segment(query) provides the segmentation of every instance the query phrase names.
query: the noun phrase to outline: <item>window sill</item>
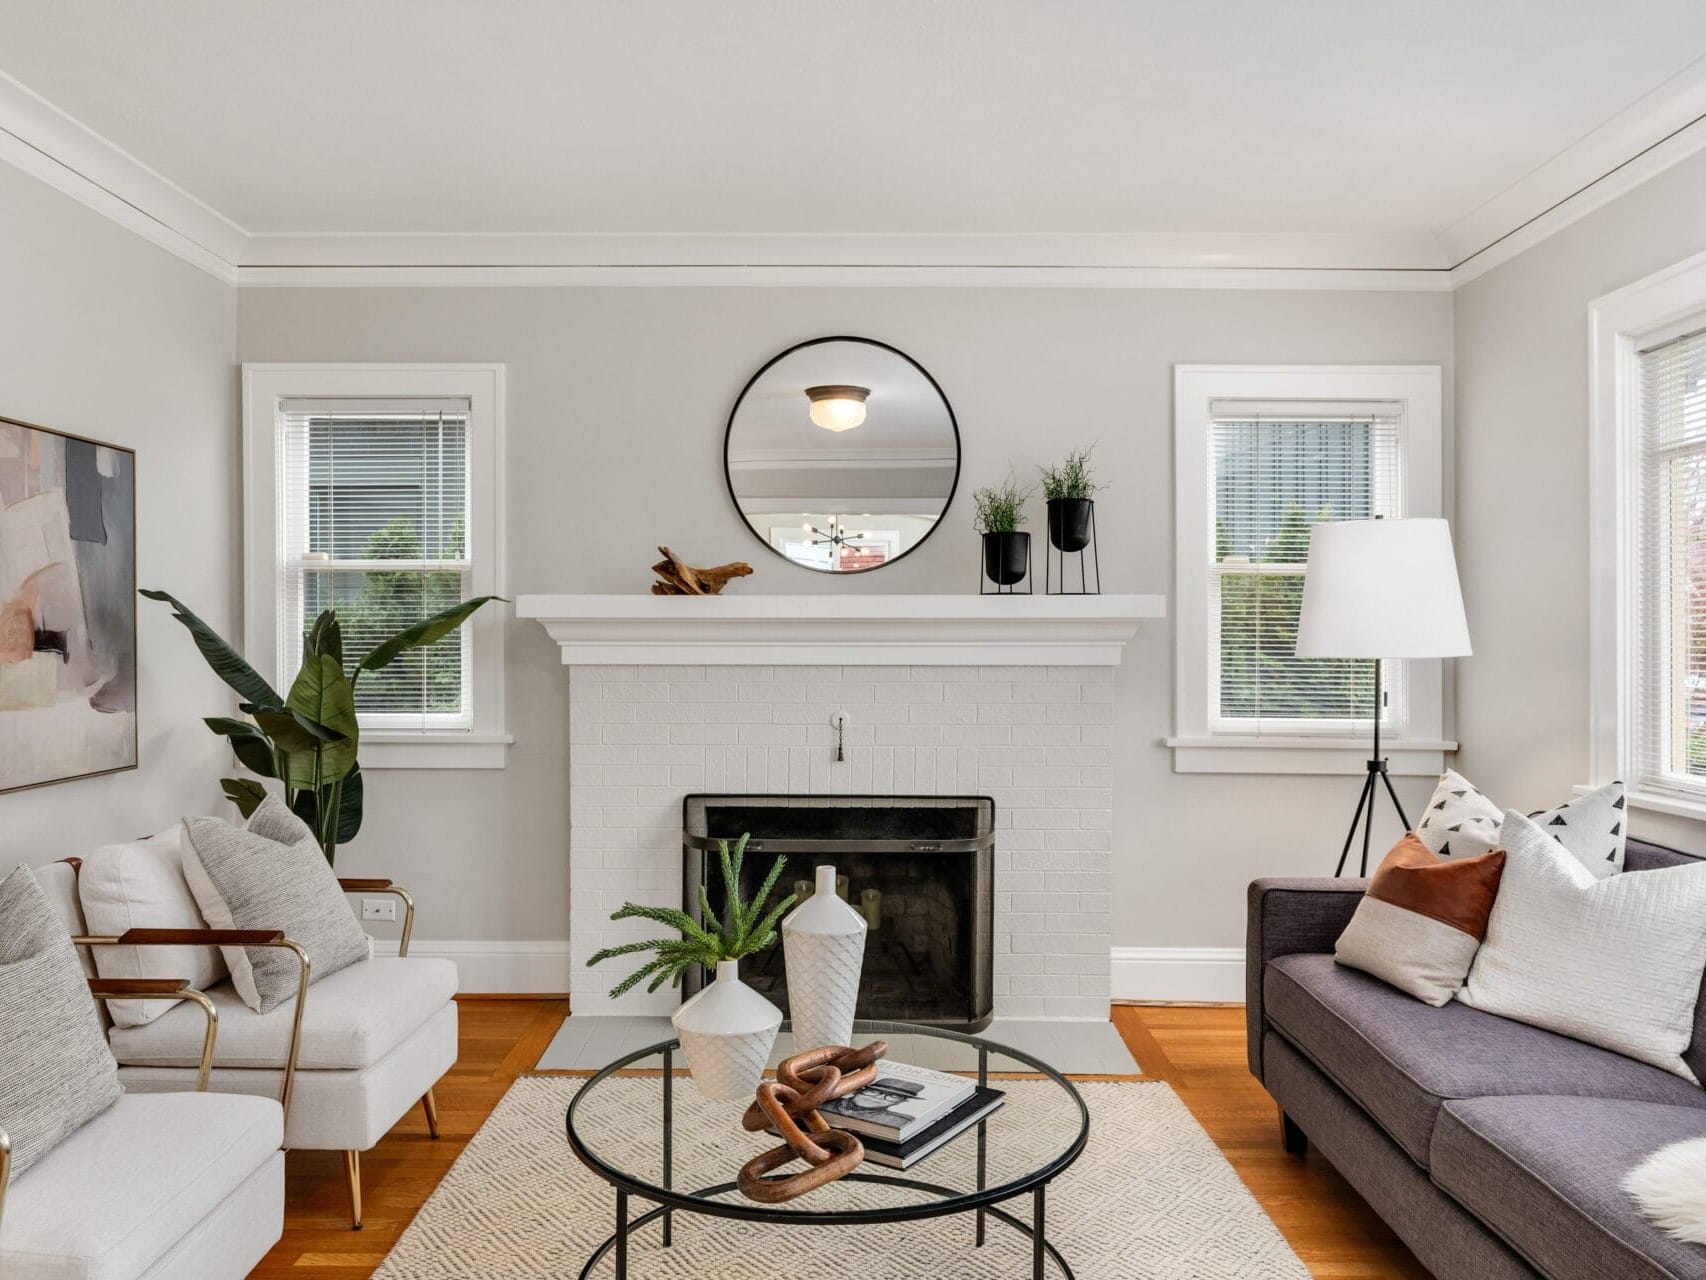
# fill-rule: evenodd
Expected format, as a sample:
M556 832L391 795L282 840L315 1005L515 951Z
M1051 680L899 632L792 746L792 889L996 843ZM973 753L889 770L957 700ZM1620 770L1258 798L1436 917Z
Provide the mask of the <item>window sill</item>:
M1173 750L1175 773L1336 775L1363 776L1372 745L1370 737L1271 737L1217 735L1204 737L1168 738L1164 744ZM1382 754L1389 760L1389 772L1395 776L1435 776L1444 770L1446 753L1457 750L1456 741L1438 740L1382 741Z
M375 730L363 733L360 745L361 766L366 771L404 769L503 769L507 762L507 747L514 741L511 735L499 733L425 733L391 730Z
M1626 792L1625 801L1630 807L1698 821L1706 821L1706 797L1696 799L1665 792L1641 791L1629 788ZM1598 788L1587 785L1577 785L1571 789L1575 795L1585 795Z

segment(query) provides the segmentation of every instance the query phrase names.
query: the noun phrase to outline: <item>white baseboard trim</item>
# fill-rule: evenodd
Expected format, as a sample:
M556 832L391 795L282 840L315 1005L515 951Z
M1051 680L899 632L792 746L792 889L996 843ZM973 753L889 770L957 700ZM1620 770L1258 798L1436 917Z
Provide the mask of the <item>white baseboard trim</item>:
M1238 947L1115 947L1111 948L1111 995L1117 1000L1208 1002L1240 1002L1244 1000L1245 951Z
M458 966L458 991L464 993L491 994L561 994L570 991L571 960L568 940L435 940L416 938L411 941L410 957L448 958ZM375 956L396 956L398 945L396 939L380 939L375 941Z

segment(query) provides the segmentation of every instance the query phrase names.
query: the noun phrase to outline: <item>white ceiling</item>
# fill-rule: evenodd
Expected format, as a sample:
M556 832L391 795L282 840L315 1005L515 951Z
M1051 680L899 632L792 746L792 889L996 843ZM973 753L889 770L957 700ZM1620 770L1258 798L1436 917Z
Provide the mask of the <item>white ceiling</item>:
M1607 139L1603 128L1706 56L1706 5L1697 0L1079 0L484 0L0 0L0 71L253 236L331 234L892 236L1218 234L1438 237L1465 226L1490 239L1511 227L1474 224L1478 209L1513 225L1539 210L1504 210L1499 197L1550 168L1561 195L1585 183L1558 158L1601 129L1590 180L1660 138L1679 121L1650 113Z

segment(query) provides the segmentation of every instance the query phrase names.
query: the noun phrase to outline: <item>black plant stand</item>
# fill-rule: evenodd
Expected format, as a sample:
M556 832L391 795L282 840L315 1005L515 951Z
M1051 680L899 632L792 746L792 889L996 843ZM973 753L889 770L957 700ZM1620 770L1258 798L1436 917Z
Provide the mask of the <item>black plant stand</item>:
M1055 499L1048 502L1048 545L1045 549L1045 595L1100 594L1099 551L1095 528L1095 505L1092 499ZM1082 503L1088 533L1081 533L1071 526L1069 503ZM1068 587L1067 556L1077 556L1079 586L1075 589ZM1089 575L1086 574L1086 555L1089 556Z

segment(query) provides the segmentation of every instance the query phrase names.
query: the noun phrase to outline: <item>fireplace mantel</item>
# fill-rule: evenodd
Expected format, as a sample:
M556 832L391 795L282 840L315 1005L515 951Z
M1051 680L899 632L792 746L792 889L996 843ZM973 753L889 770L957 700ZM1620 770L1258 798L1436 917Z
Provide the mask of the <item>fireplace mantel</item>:
M1159 595L1034 596L918 595L733 595L710 597L533 594L518 597L516 615L539 621L560 647L564 665L1004 665L1112 666L1120 663L1121 651L1141 622L1165 617L1165 598Z

